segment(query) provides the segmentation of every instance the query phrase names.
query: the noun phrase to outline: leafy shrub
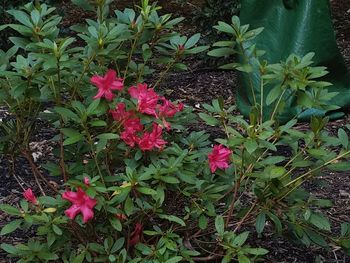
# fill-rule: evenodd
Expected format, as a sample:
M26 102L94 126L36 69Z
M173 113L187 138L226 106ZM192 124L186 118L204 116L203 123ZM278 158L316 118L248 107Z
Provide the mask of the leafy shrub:
M1 235L9 234L19 228L26 230L34 228L37 233L27 243L18 245L2 244L1 248L21 262L45 262L60 259L64 262L153 262L208 261L222 257L222 262L252 262L269 252L263 248L252 248L247 243L250 233L243 228L250 224L255 224L257 235L263 235L267 220L274 224L277 233L289 232L299 241L307 245L314 244L325 247L330 243L349 248L349 224L342 224L342 237L332 236L330 223L319 208L332 206L329 201L319 199L300 188L304 182L312 180L328 170L349 170L349 140L345 131L340 129L337 138L324 131L326 119L312 118L311 131L302 132L295 127L296 119L280 126L276 120L281 108L284 90L295 90L309 98L308 103L318 102L309 94L327 94L324 84L317 79L325 73L325 69L312 67L310 54L303 58L293 56L285 63L271 65L261 64L257 56L252 65L247 62L225 66L249 72L252 66L263 66L262 74L266 81L280 82L287 64L293 73L271 99L276 109L268 122L262 119L264 107L257 102L248 121L233 114L234 106L225 104L222 98L215 99L211 105L202 105L207 110L198 114L208 125L221 127L227 137L215 139L214 145L206 131L190 131L186 125L198 119L190 107L168 100L155 91L170 69L186 69L182 61L184 57L204 51L207 47L197 46L199 34L186 38L173 31L173 26L182 19L171 19L169 15L158 16L156 5L150 5L144 0L137 15L133 8L115 12L116 17L109 17L108 1L96 1L97 21L87 20L87 26L72 26L86 45L82 46L72 38L60 38L58 26L61 19L45 3L38 8L29 3L24 7L25 11L13 10L9 11L21 24L6 25L21 33L22 37L11 37L14 46L5 52L1 64L1 103L9 107L10 117L1 121L1 151L11 156L22 155L28 159L42 195L37 197L31 189L26 189L18 207L2 204L0 209L16 218L1 229ZM61 176L65 189L57 189L51 185L40 187L45 178L33 159L29 143L38 125L38 118L47 120L58 132L51 140L57 145L53 151L57 161L44 163L41 167L53 176ZM232 49L257 35L261 30L248 31L248 26L240 26L238 18L233 18L233 25L220 22L217 29L232 35L232 40L216 43L209 55L226 56L238 51ZM241 53L253 56L261 53L243 44ZM278 149L284 146L290 150L290 156L280 155ZM159 78L155 78L154 65L163 65ZM304 73L304 87L299 77L300 72ZM145 84L146 77L152 85Z

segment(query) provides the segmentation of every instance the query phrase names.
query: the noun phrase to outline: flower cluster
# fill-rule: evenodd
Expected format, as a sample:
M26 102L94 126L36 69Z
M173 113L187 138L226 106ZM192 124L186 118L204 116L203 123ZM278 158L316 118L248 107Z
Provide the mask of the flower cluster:
M149 151L155 148L161 149L166 143L166 141L162 139L162 126L154 122L153 122L151 131L146 131L144 125L141 124L141 119L138 117L136 112L131 110L126 111L126 106L123 102L116 105L116 109L110 111L115 121L121 123L124 129L121 134L121 138L125 143L131 147L135 147L136 145L143 151ZM183 104L174 105L163 97L159 97L157 93L152 89L148 88L146 84L138 84L137 87L132 87L128 90L131 97L137 100L137 112L155 117L162 120L165 128L170 129L170 124L164 119L174 117L175 114L183 109Z
M148 115L160 120L168 131L172 125L165 119L174 117L176 113L182 111L185 106L181 103L176 105L165 98L158 95L152 88L148 88L147 84L137 84L137 86L130 87L128 91L131 97L137 101L136 112L132 110L126 111L126 105L123 103L118 103L115 109L110 111L113 117L113 119L121 124L123 128L121 135L121 139L128 145L132 147L138 146L143 151L150 151L156 148L162 149L166 143L166 141L162 139L162 133L163 127L155 122L152 123L152 130L150 131L145 130L145 128L137 114L137 113ZM112 92L114 90L123 90L123 79L117 78L115 70L110 70L103 76L94 75L91 79L91 82L96 85L99 90L96 96L94 97L95 99L104 97L107 100L111 101L115 96Z

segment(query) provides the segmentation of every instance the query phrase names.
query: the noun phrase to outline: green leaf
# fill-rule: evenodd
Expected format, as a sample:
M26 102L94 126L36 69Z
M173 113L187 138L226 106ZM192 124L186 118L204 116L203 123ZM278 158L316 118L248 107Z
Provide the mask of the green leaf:
M61 227L60 229L57 225L53 224L52 227L53 231L58 235L62 235L62 232Z
M14 231L19 228L22 222L22 220L15 220L6 225L1 229L0 235L6 235Z
M224 220L223 216L220 215L215 218L215 228L219 236L222 237L224 233L225 229Z
M181 182L176 178L177 177L172 176L161 176L159 179L164 182L171 184L177 184Z
M275 86L273 89L271 89L266 98L266 105L270 105L271 104L275 101L276 101L279 96L281 95L282 91L280 87L280 85Z
M108 140L117 139L120 137L116 134L110 133L104 133L97 136L98 139Z
M234 31L233 27L228 24L224 22L219 21L218 24L219 25L214 26L214 28L222 32L227 33L234 35L235 35L235 31Z
M179 262L184 258L180 256L176 256L172 258L167 260L167 261L164 262L166 263L175 263Z
M75 257L74 258L72 261L72 263L83 263L83 262L85 258L85 252L84 252L80 254Z
M313 243L314 243L322 247L328 247L328 245L324 238L322 236L315 232L311 230L305 229L304 230L304 231Z
M114 218L110 218L109 220L112 226L112 227L118 231L122 231L122 225L119 219Z
M3 243L2 243L0 247L5 251L10 254L17 255L18 251L16 247L9 244Z
M158 214L159 218L168 220L169 221L174 222L182 226L186 226L185 222L180 218L176 216L172 215L168 215L160 214L159 215Z
M208 220L206 216L203 214L199 217L198 225L199 223L199 228L203 230L207 228L208 224Z
M94 114L96 114L96 109L98 108L100 101L100 99L96 99L88 106L90 107L88 107L86 112L88 116L90 116Z
M232 48L222 47L224 48L217 48L212 50L207 53L207 55L214 57L225 57L235 54L235 50Z
M137 187L136 190L141 193L148 195L157 195L157 192L154 190L150 188L146 187Z
M350 162L340 162L332 164L331 164L327 166L327 168L333 171L349 171L350 169Z
M257 144L256 140L249 138L248 140L244 142L244 145L249 154L251 154L258 148L258 144Z
M261 213L257 216L256 223L256 230L259 235L262 233L265 227L266 219L266 214L263 212Z
M238 257L238 263L251 263L251 260L246 256L242 254L239 254Z
M201 35L202 34L198 33L189 38L185 44L185 49L187 49L191 48L197 44L201 36Z
M347 149L349 144L349 139L347 134L343 129L339 129L338 132L338 137L341 143L345 149Z
M331 231L331 227L328 218L327 218L323 215L319 213L312 213L309 219L310 223L311 223L318 228L325 231Z
M128 197L125 202L124 209L125 212L127 216L129 216L133 213L134 209L134 205L132 199L129 197Z
M125 239L126 238L122 237L117 240L116 241L111 249L111 253L114 253L118 251L123 247L125 240Z
M10 215L14 215L17 216L21 215L20 210L16 208L7 204L0 204L0 210Z
M204 113L199 113L199 117L207 123L208 125L215 126L219 124L219 121L215 118L214 117Z
M65 140L64 139L63 145L66 146L77 143L78 142L84 140L84 139L83 135L79 134L80 135L75 135L77 136L70 137Z
M54 107L54 111L59 114L60 114L64 121L67 122L67 120L72 120L76 122L79 122L80 119L79 119L78 115L73 112L70 110L66 108L60 107Z
M246 248L245 251L246 252L250 254L259 256L263 255L266 255L269 251L263 248Z
M270 165L279 163L284 161L285 159L285 157L283 156L271 156L262 161L260 163L264 165Z
M246 241L249 235L249 231L245 231L234 238L232 244L235 247L241 247Z

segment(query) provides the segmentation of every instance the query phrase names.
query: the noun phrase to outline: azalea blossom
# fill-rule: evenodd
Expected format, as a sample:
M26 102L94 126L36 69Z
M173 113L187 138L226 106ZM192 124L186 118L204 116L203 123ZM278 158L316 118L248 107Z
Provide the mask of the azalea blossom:
M162 134L162 127L156 123L153 123L153 129L151 133L145 132L143 136L140 139L138 143L140 149L144 151L151 150L154 148L156 148L161 149L167 142L161 138Z
M129 246L132 247L139 243L141 238L142 231L143 225L140 223L136 223L134 231L131 233L130 238L128 242Z
M135 131L131 130L126 130L122 132L120 137L125 143L131 147L135 147L136 143L137 145L139 141L139 138L137 136Z
M90 181L88 177L86 176L85 176L83 181L86 186L89 186L90 185Z
M98 88L98 92L94 98L95 99L104 97L106 100L111 101L115 96L112 91L115 90L119 90L119 91L123 89L123 81L125 81L121 78L117 78L116 76L116 72L114 70L110 70L103 76L95 75L91 77L90 81L93 84Z
M111 113L114 120L122 123L124 122L132 116L133 116L134 113L131 111L126 111L125 109L126 107L124 103L118 103L116 106L115 110L110 110L110 114Z
M161 100L163 104L159 106L159 115L160 117L164 117L173 118L176 113L181 111L184 109L184 105L181 103L180 103L177 105L175 105L171 102L163 97L162 96Z
M135 133L136 132L142 131L144 127L141 123L141 120L138 118L131 118L124 121L123 125L125 130L131 132Z
M24 191L23 195L26 200L34 204L37 204L38 202L36 197L33 192L31 188L28 188L28 189Z
M76 192L71 191L67 191L62 194L62 198L67 200L71 202L73 204L72 205L69 209L65 210L65 212L66 216L73 220L79 213L81 213L83 217L83 222L85 223L92 219L94 215L93 209L97 202L96 200L90 197L80 188L78 188Z
M211 172L213 173L218 169L216 168L225 169L229 167L230 157L230 156L232 153L233 152L229 149L220 144L221 145L215 145L212 151L208 156L209 160L209 164Z
M158 104L159 97L157 93L151 88L147 88L147 84L138 84L137 87L133 86L129 88L129 93L131 97L137 99L138 101L137 109L139 112L157 117L156 108Z

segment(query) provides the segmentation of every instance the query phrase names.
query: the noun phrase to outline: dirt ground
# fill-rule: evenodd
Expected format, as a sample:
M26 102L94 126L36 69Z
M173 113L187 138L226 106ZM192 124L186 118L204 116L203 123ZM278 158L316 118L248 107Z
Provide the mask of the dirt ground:
M227 103L235 103L235 88L237 84L236 74L217 70L196 61L191 61L191 71L171 74L163 88L165 93L172 99L178 99L196 108L199 104L206 103L219 96L224 97ZM265 247L270 251L265 262L315 262L317 257L328 263L335 262L350 262L350 257L346 257L337 247L329 251L323 251L319 249L302 247L284 239L266 234L261 240L257 240L254 245ZM322 187L310 184L306 187L314 194L321 197L331 199L335 206L327 212L333 223L338 226L342 222L350 221L350 182L348 173L331 173L323 178L328 184ZM22 197L22 191L15 178L10 177L9 169L13 165L19 180L35 188L29 165L23 158L17 158L13 164L6 156L0 156L0 203L16 204ZM332 0L332 13L339 47L345 59L347 65L350 70L350 0ZM48 142L54 132L48 127L44 126L40 133L33 138L33 146L38 154L38 162L43 161L46 156L50 156L51 146ZM70 7L67 0L60 8L67 16L63 23L67 26L90 16ZM32 233L23 233L18 231L13 235L0 238L0 242L16 244L30 237ZM344 119L330 122L327 128L332 131L349 123L350 117L348 113ZM165 4L165 11L172 12L175 8L173 1L158 1ZM11 219L4 214L0 212L0 228ZM0 250L0 262L13 262L3 254ZM133 1L116 1L117 7ZM190 17L189 7L185 5L185 15ZM0 111L0 119L7 113Z

